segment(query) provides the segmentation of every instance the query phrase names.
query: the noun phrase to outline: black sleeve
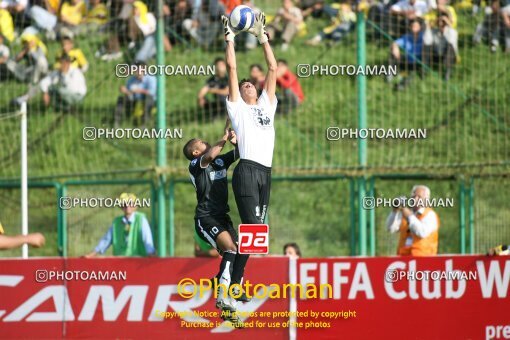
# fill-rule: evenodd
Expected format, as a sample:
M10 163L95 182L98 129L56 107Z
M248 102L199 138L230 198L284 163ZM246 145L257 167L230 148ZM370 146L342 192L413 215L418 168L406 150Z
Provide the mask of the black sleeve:
M204 170L205 169L201 167L200 162L202 157L200 157L192 160L189 165L189 172L193 175L195 176L199 174L200 172Z
M211 76L208 80L207 78L206 85L209 86L210 88L214 88L216 85L216 81L214 76Z
M227 76L223 78L219 81L219 88L222 89L227 88L228 86L228 76Z
M226 168L228 169L232 163L234 163L238 158L239 160L239 153L237 147L235 149L227 153L220 156L219 157L224 161L225 165Z

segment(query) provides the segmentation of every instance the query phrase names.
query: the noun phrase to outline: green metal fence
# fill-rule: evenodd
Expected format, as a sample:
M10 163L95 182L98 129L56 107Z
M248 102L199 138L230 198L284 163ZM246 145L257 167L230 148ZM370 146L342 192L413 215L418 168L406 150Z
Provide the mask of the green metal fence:
M493 190L500 190L498 178L476 178L436 177L429 175L374 175L361 181L357 177L337 176L293 177L274 177L270 209L268 214L269 224L276 226L271 229L271 253L279 253L286 242L299 242L305 255L326 256L366 255L370 256L391 255L396 253L397 236L388 233L384 224L391 208L370 209L359 205L360 192L366 197L390 198L408 195L412 186L419 183L428 185L432 192L432 197L453 198L454 206L435 209L441 219L439 253L471 253L482 252L491 245L500 242L507 234L503 218L509 214L503 207L506 202L497 202L500 208L497 216L487 216L488 208L476 204L475 186L484 203ZM57 238L55 253L62 256L80 256L92 250L111 222L121 212L110 209L79 207L67 210L60 206L60 197L116 197L122 192L134 192L139 198L151 198L150 209L141 210L148 215L159 256L175 256L192 255L194 226L194 190L187 179L170 179L165 189L167 218L162 226L158 223L157 214L159 201L156 186L152 180L80 180L63 182L30 182L31 195L37 196L37 189L51 189L54 193L50 204L45 205L56 217ZM19 191L19 183L0 183L0 199L6 200L17 194L11 191ZM230 203L234 225L241 223L235 211L235 203L231 194ZM367 215L367 222L364 228L360 222L360 209ZM36 209L31 209L31 219L38 214ZM304 220L310 223L305 229L301 224ZM8 218L3 224L13 224L12 220ZM161 244L168 244L166 249L161 248ZM366 188L359 188L361 182ZM318 191L327 195L317 195ZM168 238L162 243L160 238Z
M64 216L60 228L62 235L61 256L81 256L91 251L111 224L115 217L122 214L120 209L112 208L79 206L69 209L59 206L58 210ZM74 180L65 182L61 185L62 191L62 197L78 198L82 199L91 197L116 198L123 192L134 193L139 199L150 199L150 206L139 210L147 215L154 237L155 246L159 243L160 236L165 234L161 231L166 228L165 223L159 224L157 217L158 201L157 191L153 182L149 180Z
M58 182L29 182L28 186L29 190L28 202L30 219L29 220L29 228L31 232L38 231L52 230L52 234L46 235L46 246L51 250L51 255L56 255L61 254L62 235L61 228L64 216L58 208L62 187ZM0 187L1 221L6 235L20 234L21 229L21 185L19 181L7 182L0 181ZM21 256L21 252L18 248L14 250L6 250L2 252L2 256ZM44 254L49 254L43 249L33 249L29 251L31 256L40 256Z

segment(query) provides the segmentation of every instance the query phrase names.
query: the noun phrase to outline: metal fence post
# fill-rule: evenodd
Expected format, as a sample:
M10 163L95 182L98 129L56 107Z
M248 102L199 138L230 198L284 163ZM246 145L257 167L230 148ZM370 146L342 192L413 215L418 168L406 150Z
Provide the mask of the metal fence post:
M358 179L358 215L359 245L359 250L358 254L363 256L367 256L367 226L366 211L364 208L364 203L366 195L366 180L364 176L360 176Z
M350 255L354 257L357 253L356 244L356 202L357 196L355 182L354 178L349 178L350 196L350 234L349 241Z
M474 180L471 176L470 183L468 194L469 199L468 214L469 222L468 220L469 228L469 250L470 254L474 254L475 251L474 246L475 248L475 243L474 232L475 234L474 225Z
M165 192L166 176L163 174L158 174L158 208L157 212L158 230L158 254L161 258L166 256L166 241ZM161 130L166 129L165 102L165 76L160 72L157 76L157 128ZM157 50L156 61L158 65L164 65L165 61L163 41L164 35L163 2L163 0L158 0L157 7L157 35L156 44ZM156 162L158 167L161 168L166 167L166 142L165 138L158 138L156 141L156 147L157 153Z
M57 206L57 250L59 255L63 257L63 252L64 244L63 242L64 238L63 234L64 226L64 221L63 210L60 204L61 199L63 196L63 186L57 183L55 185L56 190Z
M376 254L376 240L375 217L375 207L369 211L369 234L370 256L375 256ZM370 180L368 196L375 198L375 178L371 176Z
M60 214L60 230L59 234L61 239L61 244L59 244L60 249L59 250L59 251L63 257L67 257L68 246L67 223L67 210L62 208L60 205L60 199L59 197L59 202L58 202ZM64 183L61 187L60 193L60 197L65 197L67 196L67 187Z
M358 206L359 246L359 254L364 256L367 255L367 228L366 211L363 206L363 201L366 195L366 180L364 176L358 177ZM358 128L363 129L367 127L366 85L366 78L363 72L357 75L358 116ZM366 63L366 44L365 19L363 11L357 11L357 63L359 67L365 67ZM366 139L358 139L358 155L359 165L362 170L367 166L367 143Z
M459 185L459 233L460 249L460 253L465 255L466 251L466 241L465 218L465 187L464 180L462 179Z
M169 184L169 200L168 204L169 214L169 256L175 256L175 181L172 179L170 179Z

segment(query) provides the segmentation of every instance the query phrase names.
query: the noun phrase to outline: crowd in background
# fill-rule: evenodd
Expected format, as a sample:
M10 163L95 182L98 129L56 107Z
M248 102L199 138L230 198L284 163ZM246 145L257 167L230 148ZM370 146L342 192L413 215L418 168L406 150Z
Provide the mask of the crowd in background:
M53 105L57 108L67 110L77 106L87 94L87 73L90 57L106 61L118 59L123 56L122 48L129 52L128 61L135 61L140 64L148 63L156 54L156 18L143 1L65 0L0 0L0 79L12 78L27 85L27 90L11 100L11 104L16 105L29 102L41 92L45 106ZM153 77L135 74L119 89L120 95L111 120L117 125L127 113L146 122L156 97L155 84ZM79 42L91 36L102 38L94 56L87 55L79 48ZM52 41L57 41L60 45L60 49L50 54L47 46L56 46ZM169 41L165 38L167 51L171 48ZM49 55L55 55L54 60L49 60Z
M41 93L45 105L67 108L78 105L87 94L87 70L95 64L89 62L91 58L107 61L122 59L132 63L149 64L154 62L156 51L156 1L112 0L0 0L0 78L11 77L28 85L25 92L12 99L12 103L17 105L31 100ZM406 77L400 76L395 87L402 90L409 82L414 71L438 70L444 80L450 80L455 65L460 59L458 47L459 38L457 8L470 8L475 16L483 9L483 18L472 34L473 44L487 42L491 51L496 53L501 45L506 53L510 53L510 0L494 0L448 3L452 0L364 0L355 4L348 0L344 2L331 2L320 0L282 0L276 12L267 14L267 30L273 42L283 53L292 47L296 39L304 39L307 45L336 44L354 31L357 11L363 11L376 28L372 37L381 41L391 36L393 41L390 45L388 63L398 67ZM220 15L227 15L238 5L243 4L252 8L256 14L260 10L252 0L164 0L163 12L165 28L164 51L171 51L173 45L198 46L203 49L217 51L223 46ZM155 106L155 81L143 75L135 74L119 89L120 93L112 120L117 125L127 115L137 117L146 124ZM228 90L226 73L221 66L225 63L216 59L216 73L197 93L197 106L213 117L224 108L223 100ZM290 112L305 99L298 79L282 58L279 63L279 95L284 104L283 112ZM93 55L85 55L78 44L89 36L102 37ZM257 44L252 35L245 33L240 35L237 42L238 48L253 49ZM54 60L48 60L48 42L57 40L61 44ZM256 86L264 71L260 65L252 65L249 71ZM320 18L326 22L318 32L309 32L310 23ZM393 77L388 77L388 82L394 82Z

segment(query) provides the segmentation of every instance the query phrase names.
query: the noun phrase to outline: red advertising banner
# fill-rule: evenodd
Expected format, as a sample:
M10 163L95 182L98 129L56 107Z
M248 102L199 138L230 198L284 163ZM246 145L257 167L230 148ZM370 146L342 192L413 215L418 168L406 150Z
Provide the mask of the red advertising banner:
M329 286L323 285L324 298L310 299L297 299L297 311L313 311L314 315L296 318L302 325L297 330L297 339L490 339L510 338L510 257L456 256L423 258L392 257L378 258L348 258L302 259L297 262L297 282L304 286L309 283L316 284L329 284L333 290L328 293Z
M219 259L176 258L158 259L121 258L0 260L0 338L118 338L213 339L231 335L240 336L244 339L408 339L510 339L510 261L508 257L491 258L479 256L442 256L431 258L386 257L382 258L322 258L291 261L283 257L252 257L248 263L245 280L265 287L254 288L249 293L263 292L249 302L238 306L241 318L248 326L244 329L234 329L220 319L211 289L193 291L191 283L204 284L217 272Z
M198 293L193 297L185 299L178 294L177 284L185 278L188 285L193 279L198 285L201 279L211 279L218 271L219 259L183 258L159 259L115 258L97 259L68 259L0 260L0 338L85 338L178 339L223 339L231 332L238 332L212 313L217 312L212 290L205 291L201 298ZM288 281L288 258L251 258L246 269L247 279L254 283L281 284ZM287 311L289 307L288 299L272 299L265 297L238 306L241 318L250 323L249 315L262 312ZM241 330L247 338L264 337L268 339L288 339L288 329L263 327L254 327ZM276 318L273 320L283 322L286 318Z

